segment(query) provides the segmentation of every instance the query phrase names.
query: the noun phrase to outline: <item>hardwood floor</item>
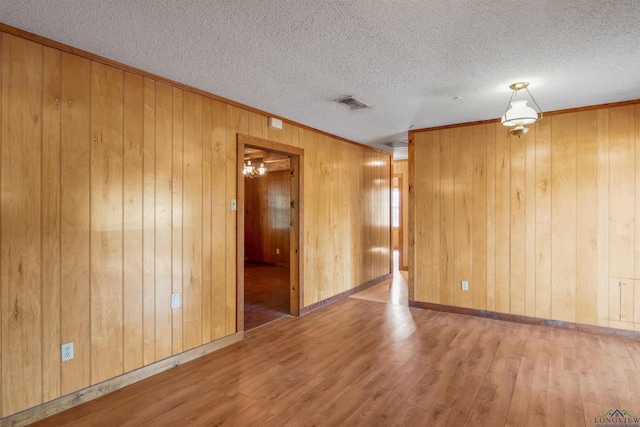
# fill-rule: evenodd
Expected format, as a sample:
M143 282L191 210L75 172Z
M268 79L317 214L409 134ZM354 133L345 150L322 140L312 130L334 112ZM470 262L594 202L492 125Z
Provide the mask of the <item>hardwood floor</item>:
M633 415L640 415L640 342L563 330L425 310L355 298L348 298L299 318L288 317L246 333L244 341L40 422L35 426L168 426L172 425L199 426L309 426L313 425L412 426L458 425L475 426L594 426L594 418L613 408L625 409Z
M244 314L245 330L250 330L279 318L289 316L290 312L289 268L246 262L244 271L245 275Z

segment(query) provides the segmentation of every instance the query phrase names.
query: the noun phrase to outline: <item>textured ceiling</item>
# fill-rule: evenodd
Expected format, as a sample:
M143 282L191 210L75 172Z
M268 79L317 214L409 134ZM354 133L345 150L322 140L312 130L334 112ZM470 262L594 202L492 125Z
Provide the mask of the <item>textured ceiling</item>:
M407 129L497 118L505 111L509 97L508 84L517 81L531 81L530 89L543 110L554 110L640 98L640 0L535 0L527 2L511 0L338 0L0 0L0 22L85 50L354 141L384 148L380 143L406 138ZM332 100L350 94L373 106L369 109L352 111Z

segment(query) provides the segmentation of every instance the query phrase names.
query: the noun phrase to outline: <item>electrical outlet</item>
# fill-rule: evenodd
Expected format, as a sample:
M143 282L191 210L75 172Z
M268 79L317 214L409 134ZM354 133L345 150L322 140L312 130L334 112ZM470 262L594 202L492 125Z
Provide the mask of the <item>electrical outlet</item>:
M280 251L277 247L276 252L276 254L280 254Z
M61 360L62 362L70 360L74 358L74 355L73 342L69 342L61 345Z
M468 291L469 287L468 281L464 280L460 283L462 283L462 290L464 291Z
M173 293L171 296L171 308L174 309L175 309L180 307L180 293Z

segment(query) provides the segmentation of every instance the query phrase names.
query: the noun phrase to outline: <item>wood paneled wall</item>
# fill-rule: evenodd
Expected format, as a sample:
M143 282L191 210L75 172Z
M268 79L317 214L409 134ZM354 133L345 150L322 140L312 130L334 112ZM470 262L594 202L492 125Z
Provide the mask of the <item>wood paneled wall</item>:
M414 261L412 266L415 301L427 302L640 331L640 163L640 102L550 115L539 122L522 138L510 137L502 125L497 123L414 132L411 137L411 160L414 164L412 177ZM461 291L461 280L469 280L469 292Z
M255 178L245 178L245 260L250 261L261 262L283 266L289 266L290 214L290 186L291 176L289 171L274 171Z
M236 332L236 212L230 209L229 200L236 197L236 144L238 132L305 148L305 232L304 285L306 305L316 302L389 272L388 254L390 225L388 216L389 156L285 122L282 130L267 128L267 116L139 73L1 32L0 197L1 345L0 412L3 417L128 372ZM74 360L60 363L60 344L74 342ZM171 310L170 297L173 292L182 293L182 307Z
M345 146L338 141L323 135L303 130L300 140L300 146L305 149L304 204L304 306L311 305L391 272L391 239L390 216L391 159L389 154L362 149L355 145Z

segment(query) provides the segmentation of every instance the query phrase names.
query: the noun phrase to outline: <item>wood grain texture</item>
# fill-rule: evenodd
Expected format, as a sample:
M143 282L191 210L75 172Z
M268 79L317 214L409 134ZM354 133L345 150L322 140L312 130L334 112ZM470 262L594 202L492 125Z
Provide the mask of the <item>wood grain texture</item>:
M454 280L452 284L454 289L454 305L469 307L473 305L473 294L475 287L472 281L473 273L473 243L474 227L473 172L473 158L474 154L473 145L473 127L455 128L454 181ZM471 282L471 291L463 291L461 281Z
M60 297L61 225L60 208L61 196L60 192L61 176L61 113L62 109L61 66L62 57L60 52L51 48L43 48L43 79L42 178L42 292L43 304L42 309L43 341L42 370L48 374L43 375L42 401L50 400L60 395L61 384L59 347L60 341Z
M95 384L123 373L123 201L123 72L100 64L92 63L91 68L91 217L90 225L91 235L90 257L91 263L91 383Z
M202 191L203 183L202 169L203 161L203 121L202 98L198 95L186 92L184 98L184 156L183 160L184 180L183 221L182 227L183 233L182 243L184 251L182 261L183 274L182 303L184 308L183 323L183 349L188 350L203 344L202 330L203 316L202 310L203 288L202 272L203 258L203 195Z
M535 271L535 317L551 318L551 262L552 257L551 248L551 167L552 160L551 153L551 121L541 121L536 128L535 162L536 180L535 222L533 225L535 229L536 266Z
M184 91L174 87L172 91L172 127L171 182L171 294L180 294L181 305L176 308L171 308L172 330L172 356L182 352L184 333L183 324L185 307L184 303L183 286L184 279L183 275L184 267L183 263L184 239L184 159L185 155L184 140L185 115L184 110Z
M290 212L290 187L291 175L290 170L269 172L262 176L255 178L245 178L245 260L250 261L261 262L283 266L289 266Z
M81 401L85 387L135 371L243 329L237 317L236 213L230 210L229 200L237 197L236 180L238 163L235 151L237 134L274 135L294 152L309 139L315 151L316 177L330 177L327 187L316 182L308 193L304 191L306 159L302 157L288 183L306 196L292 201L301 212L308 198L316 209L309 220L323 225L319 231L304 226L304 218L285 214L294 210L284 198L279 199L277 220L283 228L306 233L317 244L311 257L305 257L304 236L294 246L281 235L271 241L282 249L279 261L291 249L306 260L291 268L303 277L310 271L320 279L308 286L316 304L390 271L389 191L391 168L390 155L289 123L277 132L266 128L268 116L236 104L214 100L209 95L100 61L96 61L10 35L1 34L0 133L1 170L0 249L2 253L0 353L0 412L5 415L75 392ZM292 280L291 311L296 314L304 309L304 291ZM60 362L60 344L74 343L74 360ZM182 293L182 307L172 310L170 302L173 291ZM14 329L10 320L25 322ZM373 238L364 246L366 232Z
M61 252L66 255L61 259L61 307L60 344L74 342L74 358L61 365L61 393L66 394L90 385L90 317L90 182L91 144L90 133L91 77L89 61L63 52L62 57L62 117L61 140Z
M173 101L172 90L171 86L155 83L155 104L156 108L155 117L155 150L156 154L155 161L155 278L156 285L155 292L155 360L160 360L172 355L172 313L171 309L172 275L172 184L172 129Z
M213 173L212 166L213 156L212 107L212 100L203 97L202 114L202 192L202 297L200 302L202 307L202 342L206 343L212 341L212 327L213 307L212 303L213 291L213 201L218 193L213 193Z
M584 111L577 114L577 146L579 150L576 167L577 181L576 195L577 227L578 232L576 238L577 255L576 264L582 266L576 272L576 322L588 324L597 324L597 300L592 296L597 295L597 232L598 210L593 208L598 205L597 182L598 149L597 134L597 111Z
M156 360L155 336L156 326L155 322L156 288L156 147L156 85L152 80L144 79L143 156L143 257L142 261L143 271L143 364L148 365Z
M573 115L561 115L553 118L552 135L551 196L552 213L551 218L551 251L552 255L551 274L551 318L569 321L575 321L575 314L576 276L575 272L576 260L576 239L577 235L576 224L576 157L577 153L576 138L577 117Z
M212 222L213 226L212 235L213 242L212 255L212 276L213 280L211 302L212 320L211 318L212 339L220 338L226 335L226 294L227 290L226 281L226 244L220 243L226 241L227 213L229 206L226 191L226 141L227 109L225 104L213 100L212 111L212 193L216 195L212 201Z
M236 303L242 290L237 288L237 245L236 228L231 224L237 224L237 211L232 211L229 206L231 199L237 199L237 179L239 168L239 164L237 160L237 134L246 134L248 129L248 112L232 106L226 105L227 128L225 145L226 161L225 165L226 175L225 179L226 185L226 196L225 205L226 217L225 224L230 224L225 229L226 248L235 248L226 251L226 262L225 266L226 278L225 303L226 335L243 330L241 310Z
M472 273L470 290L473 296L472 307L487 307L487 261L488 257L487 250L487 238L488 222L487 213L488 195L487 184L488 180L487 155L487 128L482 126L475 126L473 130L473 185L471 192L473 199L473 234L471 241L473 246L472 255Z
M195 425L258 425L273 426L314 424L337 425L397 425L410 426L437 425L584 425L609 407L637 402L637 391L633 383L639 371L632 358L638 342L615 337L600 337L574 331L519 324L400 306L352 298L347 298L304 317L283 319L245 334L244 341L135 384L121 391L36 423L36 427L104 422L113 425L137 425L185 422ZM629 374L626 378L612 371L615 366L624 366ZM166 393L167 387L173 387L174 393Z
M144 301L143 288L144 279L143 272L143 196L143 167L144 145L143 137L144 123L144 80L140 77L125 72L124 79L123 134L123 279L123 317L124 373L138 368L144 365L143 314Z
M2 315L2 402L3 416L42 402L42 341L30 338L42 335L42 295L40 277L42 273L42 252L40 235L42 216L41 183L42 139L42 46L14 37L5 35L2 39L2 142L0 174L2 189L0 213L1 223L0 232Z
M498 123L469 125L464 132L455 127L411 132L415 141L439 140L440 150L432 150L426 143L414 144L413 157L424 165L434 164L433 170L418 167L413 182L417 204L414 208L414 257L415 297L429 303L443 304L454 283L459 297L447 305L468 307L469 303L458 289L459 276L467 275L469 267L466 259L472 259L472 308L630 330L638 329L637 320L640 312L636 285L638 270L638 202L638 102L553 115L536 124L526 136L521 139L510 137ZM465 190L469 177L465 178L464 164L482 165L486 161L486 179L475 169L472 177L473 223L472 243L468 246L460 236L464 229L464 218L468 216ZM421 226L432 214L424 209L429 204L433 205L433 228L429 231ZM455 202L453 208L446 192L454 173ZM486 293L473 287L473 280L486 276ZM439 255L432 265L421 263L430 253L432 247ZM455 260L454 271L455 282L446 278L451 256ZM456 243L453 254L447 250L448 240L452 234ZM483 293L486 299L478 298L476 292ZM452 221L456 224L454 232L450 231ZM486 144L475 150L484 138ZM420 194L432 196L420 199Z

